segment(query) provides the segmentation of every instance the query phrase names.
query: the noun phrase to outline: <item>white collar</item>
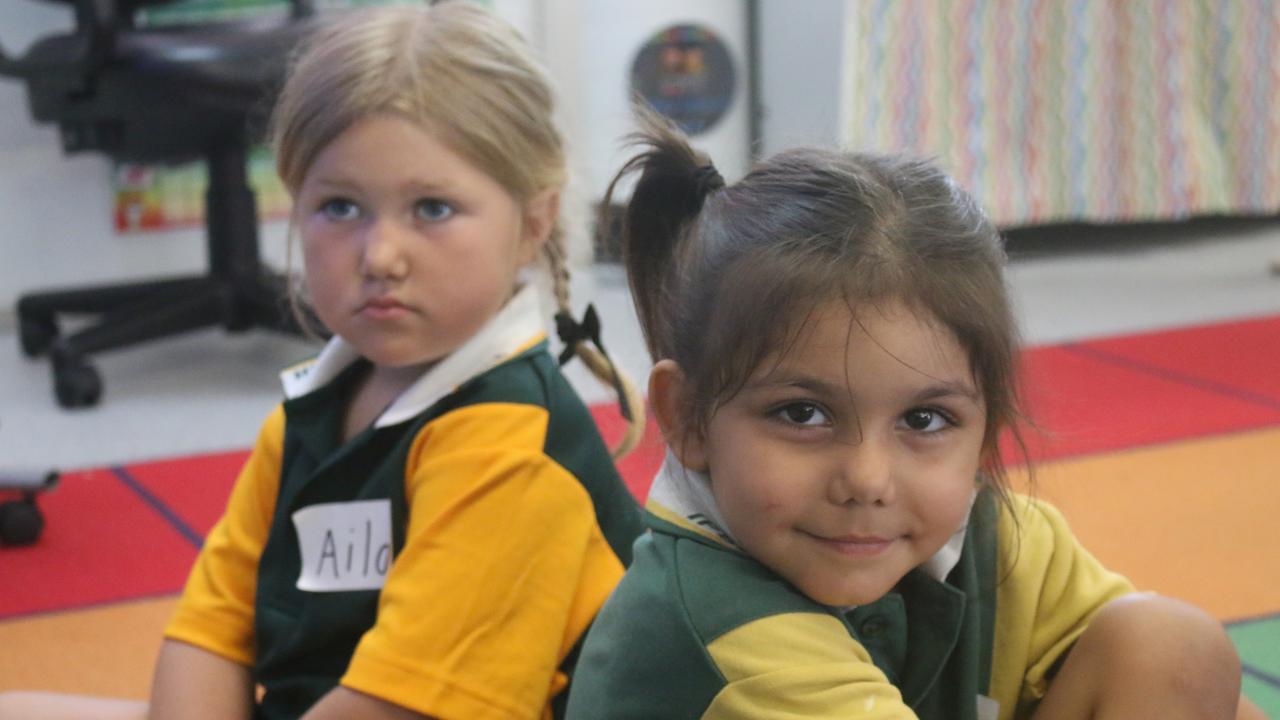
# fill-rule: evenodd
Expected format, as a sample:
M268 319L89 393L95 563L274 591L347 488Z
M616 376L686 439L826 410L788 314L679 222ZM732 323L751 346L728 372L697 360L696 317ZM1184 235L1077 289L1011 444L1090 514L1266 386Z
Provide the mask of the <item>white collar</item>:
M663 463L651 485L646 503L646 510L664 520L708 538L737 549L741 549L730 533L727 525L719 511L712 494L708 475L683 466L672 451L667 449Z
M718 509L711 491L709 477L704 473L688 469L668 450L662 466L655 477L646 504L646 510L664 520L730 547L740 549ZM942 582L959 561L967 531L969 512L957 531L937 553L920 566L929 576Z
M399 396L374 422L374 427L387 427L414 417L452 392L468 380L490 369L530 346L545 335L537 293L533 285L527 285L516 293L509 302L475 334L453 352L435 364ZM286 397L292 399L309 393L325 385L360 358L358 351L341 337L334 336L314 359L292 366L280 374Z

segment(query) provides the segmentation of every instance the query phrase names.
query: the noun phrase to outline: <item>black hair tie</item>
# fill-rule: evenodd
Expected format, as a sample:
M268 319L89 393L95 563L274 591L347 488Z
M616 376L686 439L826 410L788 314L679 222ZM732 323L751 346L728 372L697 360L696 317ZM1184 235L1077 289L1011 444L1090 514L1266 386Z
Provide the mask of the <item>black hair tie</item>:
M576 347L579 342L591 341L608 363L612 373L612 384L619 399L620 413L629 423L632 419L631 409L615 364L608 355L602 343L600 320L593 305L588 304L581 322L577 321L566 311L559 311L554 317L558 337L565 346L558 358L559 365L564 366L576 353Z
M700 197L704 198L712 192L724 187L725 183L723 178L716 168L711 164L706 164L695 169L693 173L693 180Z

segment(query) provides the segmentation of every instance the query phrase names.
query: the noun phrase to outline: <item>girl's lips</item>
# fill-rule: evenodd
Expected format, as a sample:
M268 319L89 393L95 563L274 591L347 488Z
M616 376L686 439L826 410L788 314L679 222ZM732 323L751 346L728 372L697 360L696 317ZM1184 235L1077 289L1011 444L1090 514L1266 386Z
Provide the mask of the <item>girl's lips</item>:
M365 302L358 310L359 314L376 319L387 319L396 317L409 311L409 307L393 299L385 298L376 298Z
M873 557L887 551L893 544L896 539L876 536L868 536L850 535L834 537L828 537L809 534L821 544L841 554L856 557Z

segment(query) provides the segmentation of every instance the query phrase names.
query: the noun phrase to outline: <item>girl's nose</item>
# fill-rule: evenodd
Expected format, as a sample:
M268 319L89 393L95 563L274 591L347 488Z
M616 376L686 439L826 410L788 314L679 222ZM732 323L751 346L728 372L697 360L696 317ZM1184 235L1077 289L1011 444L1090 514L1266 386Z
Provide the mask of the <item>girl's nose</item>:
M364 233L361 261L361 270L364 276L371 279L402 279L408 271L408 262L404 246L404 231L391 221L374 220Z
M878 437L865 433L852 444L841 447L842 457L829 488L830 500L836 504L885 505L892 503L895 498L895 485L893 480L891 439Z

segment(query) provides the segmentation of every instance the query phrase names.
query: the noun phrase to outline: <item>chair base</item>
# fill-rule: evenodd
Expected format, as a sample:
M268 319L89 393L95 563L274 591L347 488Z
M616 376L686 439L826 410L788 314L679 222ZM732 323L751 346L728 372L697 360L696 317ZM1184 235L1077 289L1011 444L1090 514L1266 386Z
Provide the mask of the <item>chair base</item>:
M21 349L29 357L49 354L55 398L64 409L96 405L102 395L102 380L88 358L95 353L217 325L234 332L259 327L298 335L302 330L287 306L285 279L265 270L256 276L231 279L208 275L35 293L21 297L17 304ZM59 320L63 316L85 316L96 318L91 325L65 337L60 333Z

